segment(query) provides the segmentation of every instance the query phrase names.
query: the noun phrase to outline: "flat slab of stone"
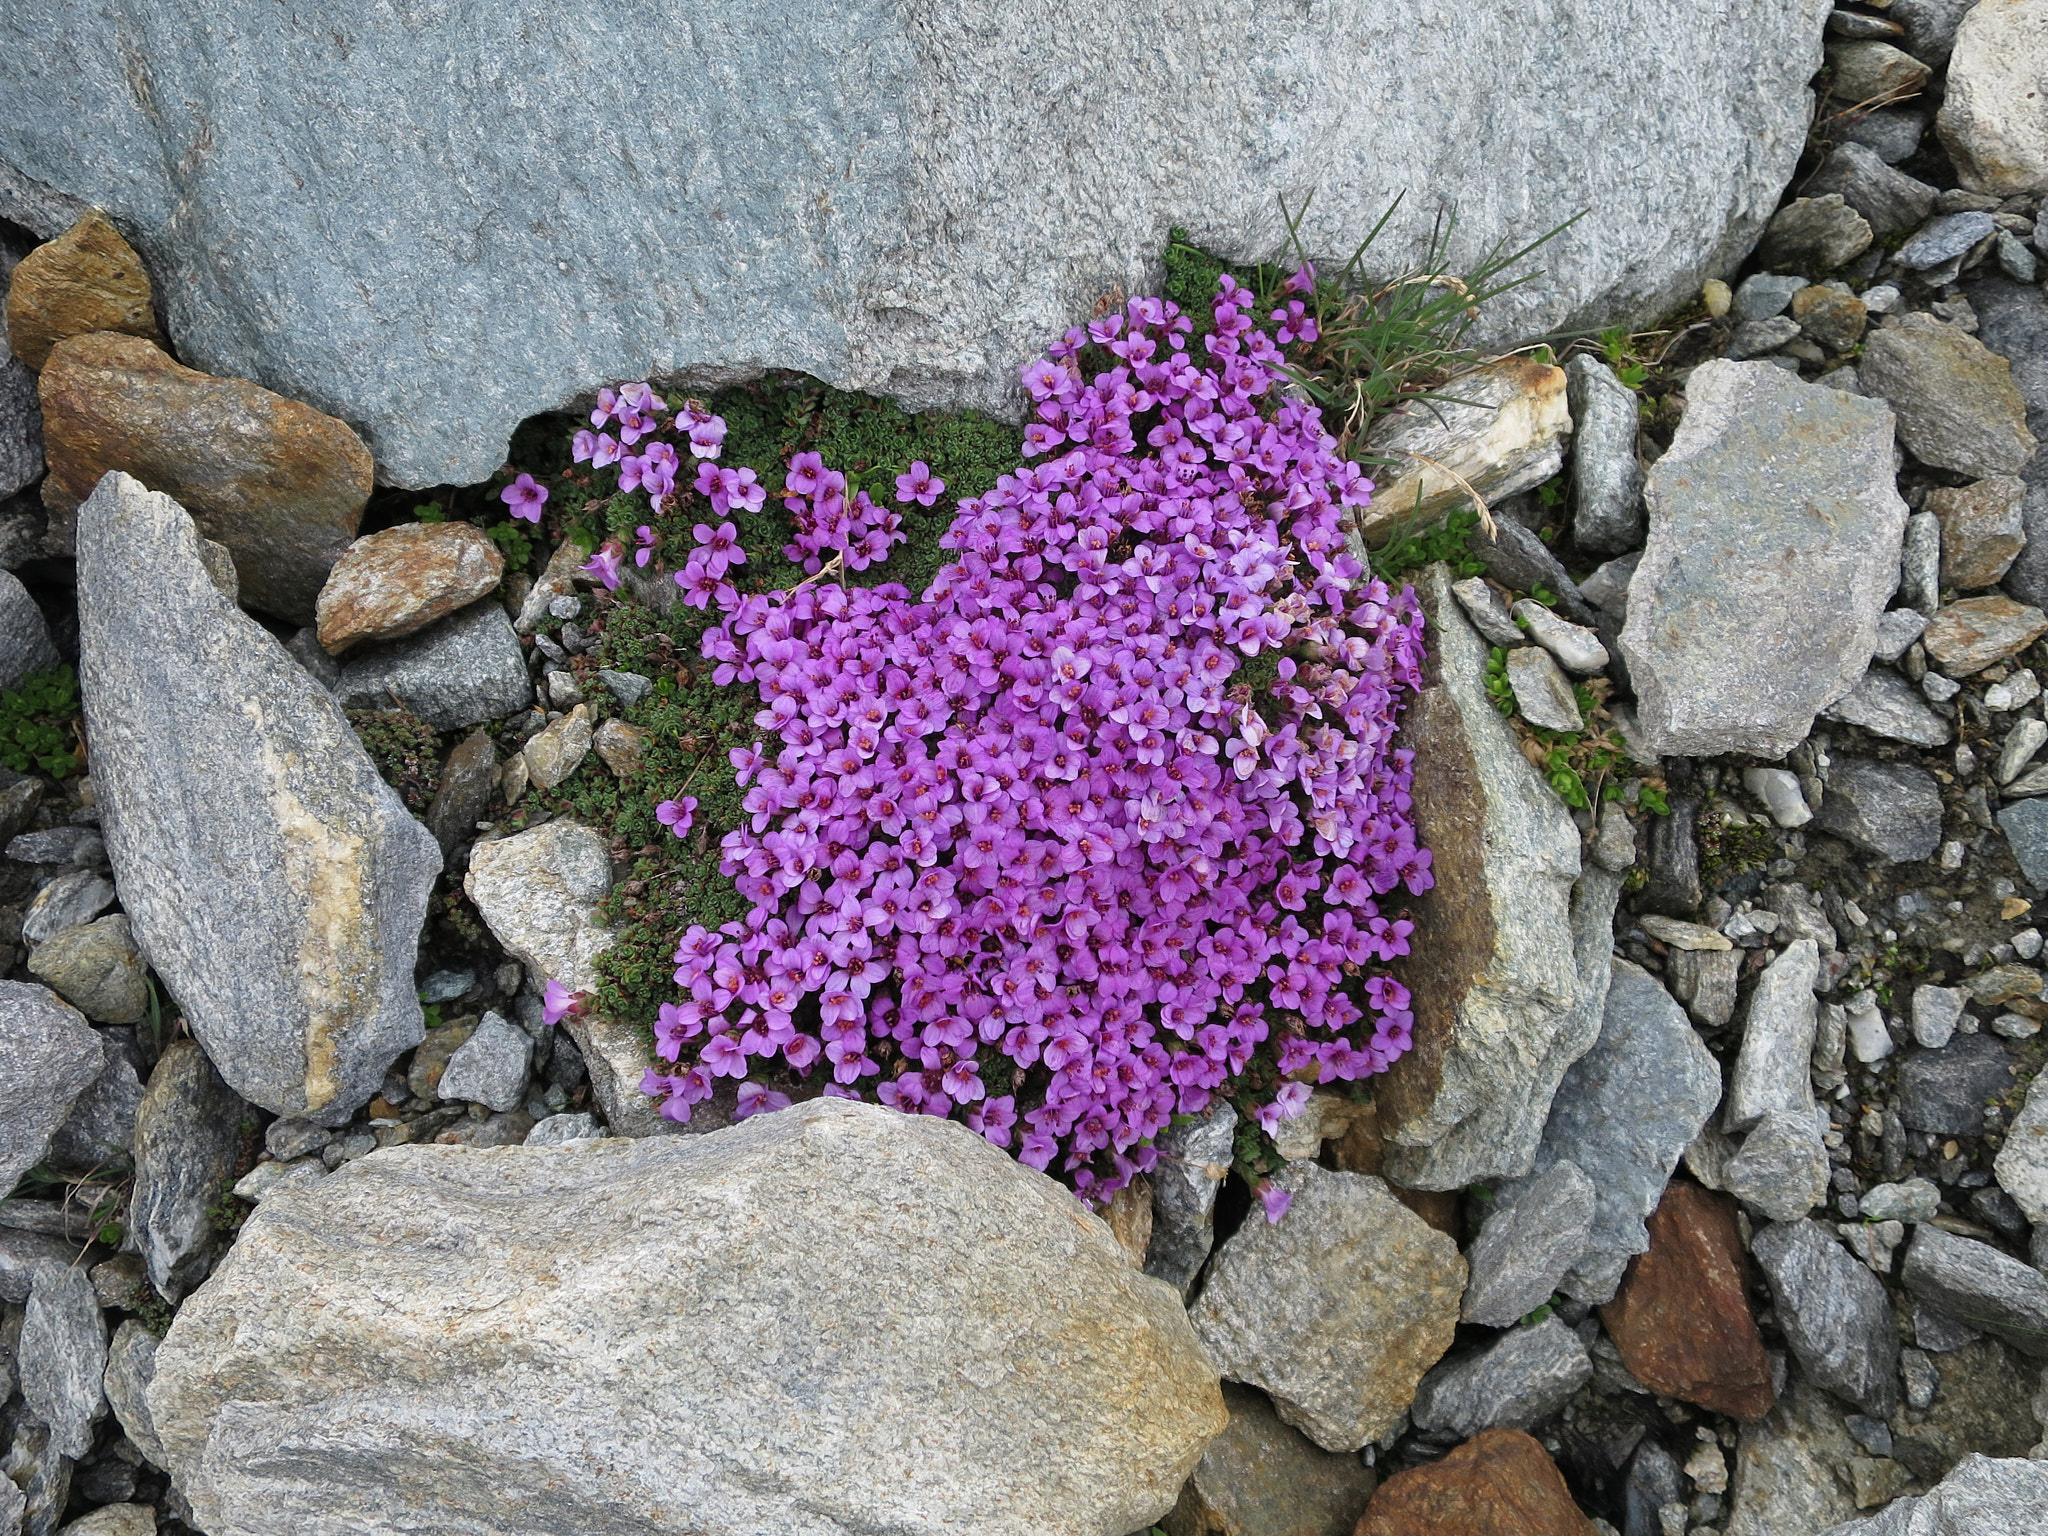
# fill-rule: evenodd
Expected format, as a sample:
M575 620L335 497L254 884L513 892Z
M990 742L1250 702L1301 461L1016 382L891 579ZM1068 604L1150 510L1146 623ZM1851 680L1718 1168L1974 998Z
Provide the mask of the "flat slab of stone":
M347 708L389 709L395 700L438 731L459 729L498 719L533 704L533 692L517 635L502 605L487 599L400 640L364 645L351 652L334 686L335 697Z
M0 980L0 1057L8 1066L0 1076L0 1198L12 1192L23 1173L40 1161L77 1100L102 1072L106 1055L99 1036L77 1010L40 985Z
M309 1189L272 1196L255 1212L214 1279L185 1304L158 1352L146 1402L169 1468L204 1529L351 1536L367 1528L488 1530L500 1536L728 1536L772 1530L806 1536L974 1531L1010 1536L1142 1530L1166 1513L1226 1412L1174 1290L1133 1270L1109 1228L1060 1188L954 1123L823 1098L704 1137L527 1148L399 1147L372 1154Z
M1808 383L1771 364L1712 361L1698 367L1688 384L1686 413L1672 445L1646 478L1650 539L1630 583L1620 647L1638 698L1637 722L1645 747L1664 755L1715 755L1733 750L1779 758L1807 736L1816 713L1847 693L1863 674L1877 645L1879 619L1897 582L1907 508L1896 491L1892 466L1893 419L1884 404Z
M61 235L29 252L15 269L6 296L7 347L30 368L40 370L58 341L88 332L121 332L161 343L165 341L154 311L151 285L141 259L101 210L89 210Z
M1935 126L1965 188L2001 197L2048 191L2048 95L2041 87L2048 74L2048 10L2034 0L1996 0L1969 8L1955 32L1946 87Z
M1890 404L1897 417L1899 439L1921 463L1979 478L2021 472L2034 451L2035 440L2026 423L2025 402L2014 382L2009 361L1986 347L1977 337L1929 314L1907 313L1868 335L1857 375L1864 386Z
M378 775L340 709L267 632L222 595L206 571L193 522L173 500L113 473L80 511L77 548L82 690L105 840L135 937L182 1008L189 1027L240 1095L276 1113L339 1123L377 1091L392 1061L423 1038L422 1012L412 983L417 942L441 856L433 838Z
M1367 450L1390 461L1362 518L1362 533L1375 542L1403 525L1419 530L1439 523L1451 509L1471 506L1470 490L1489 500L1524 492L1553 477L1563 465L1563 444L1572 427L1565 370L1516 355L1449 380L1436 399L1412 402L1385 413L1373 427Z
M154 68L177 111L129 89L121 40L96 17L63 11L14 40L0 73L0 156L37 182L109 208L155 268L169 330L196 366L254 378L361 425L394 484L474 484L499 467L516 424L608 381L790 367L845 389L888 390L919 404L1017 409L1016 370L1105 291L1153 292L1168 226L1231 259L1279 258L1286 231L1275 188L1320 186L1301 226L1305 248L1339 265L1401 192L1409 196L1367 254L1377 282L1421 261L1439 199L1457 209L1450 271L1589 209L1534 255L1539 280L1486 306L1488 327L1518 337L1665 315L1743 257L1771 212L1803 145L1826 0L1731 14L1670 0L1639 7L1542 0L1512 17L1418 1L1265 17L1256 50L1221 16L1158 29L1119 9L1061 4L1028 33L994 23L1010 13L925 1L830 10L797 27L762 0L716 0L696 12L697 49L648 49L638 19L602 5L546 9L501 30L454 10L400 25L375 6L349 0L308 31L260 0L227 0L209 12L208 39L153 38ZM1134 73L1048 119L1040 39L1054 37L1059 59L1125 58ZM1530 81L1570 74L1615 88L1544 95L1537 110L1505 108ZM197 122L212 126L201 179L183 161ZM702 92L701 57L723 59L729 85ZM1411 39L1400 70L1373 56L1388 36ZM787 131L789 91L806 96L804 132ZM1002 198L988 196L989 166L1007 167Z
M319 594L316 606L318 642L333 656L360 642L400 638L452 613L492 591L503 574L504 556L478 526L460 521L403 524L360 538L337 560Z

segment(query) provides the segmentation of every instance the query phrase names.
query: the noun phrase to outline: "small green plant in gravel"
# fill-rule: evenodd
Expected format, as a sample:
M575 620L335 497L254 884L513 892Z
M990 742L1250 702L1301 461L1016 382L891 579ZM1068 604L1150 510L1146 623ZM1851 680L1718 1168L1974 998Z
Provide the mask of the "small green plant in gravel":
M398 792L409 810L422 816L430 806L438 784L441 745L434 731L417 715L406 709L350 710L346 715L379 774Z
M76 674L70 666L26 675L16 690L0 693L0 763L17 772L42 772L61 780L77 770L78 763L73 751L80 708Z

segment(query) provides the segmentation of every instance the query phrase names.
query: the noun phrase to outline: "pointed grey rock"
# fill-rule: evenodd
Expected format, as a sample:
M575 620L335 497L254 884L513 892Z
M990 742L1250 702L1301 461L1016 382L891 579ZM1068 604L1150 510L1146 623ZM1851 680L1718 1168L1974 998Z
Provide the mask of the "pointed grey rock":
M1596 1188L1575 1162L1561 1158L1543 1173L1504 1188L1466 1254L1471 1275L1460 1310L1464 1322L1507 1328L1550 1298L1566 1274L1582 1258L1596 1207Z
M1465 1438L1494 1427L1526 1430L1560 1408L1593 1377L1593 1364L1582 1341L1559 1318L1552 1316L1533 1326L1514 1329L1477 1354L1443 1362L1422 1379L1410 1415L1419 1429L1445 1431Z
M1766 1226L1754 1236L1753 1253L1771 1288L1781 1329L1799 1362L1813 1381L1877 1418L1888 1418L1899 1402L1899 1343L1891 1302L1879 1280L1815 1222L1800 1220Z
M0 1198L12 1192L23 1173L40 1161L76 1102L102 1072L106 1055L99 1037L78 1011L41 985L0 980L0 1104Z
M134 1137L134 1178L128 1224L154 1286L167 1300L178 1301L204 1278L224 1240L210 1213L232 1186L240 1147L257 1129L257 1118L223 1081L199 1047L191 1041L177 1041L166 1050L152 1074L137 1115Z
M102 1380L106 1365L107 1329L91 1281L83 1268L49 1266L36 1273L27 1306L19 1347L21 1393L30 1411L51 1430L51 1448L74 1459L84 1457L93 1445L93 1425L106 1411Z

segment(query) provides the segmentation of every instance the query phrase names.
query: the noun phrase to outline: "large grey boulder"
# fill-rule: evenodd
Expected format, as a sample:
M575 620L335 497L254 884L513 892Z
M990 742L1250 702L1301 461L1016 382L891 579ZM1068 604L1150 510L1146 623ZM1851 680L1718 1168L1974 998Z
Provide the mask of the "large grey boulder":
M339 708L264 629L221 594L208 573L191 519L174 501L114 472L79 510L77 542L82 691L106 843L135 936L211 1057L240 1095L274 1112L338 1124L376 1092L390 1063L425 1033L412 978L418 938L441 855L433 838L378 775Z
M1709 361L1688 381L1686 412L1671 447L1647 475L1650 538L1630 583L1620 649L1638 698L1637 721L1643 746L1662 755L1712 755L1735 751L1780 758L1807 736L1816 713L1846 694L1864 674L1877 645L1879 619L1897 583L1907 508L1894 485L1892 413L1882 403L1807 383L1769 363Z
M1403 273L1421 256L1440 201L1454 208L1453 260L1529 240L1586 209L1530 261L1544 275L1493 306L1493 333L1523 335L1662 316L1748 252L1802 149L1827 0L1720 11L1675 0L1541 0L1513 12L1426 0L1265 13L1251 42L1237 13L1123 9L1063 0L875 0L808 13L802 26L772 0L710 0L677 31L597 3L405 12L343 0L309 29L264 0L222 0L201 35L163 26L143 0L115 0L112 12L15 7L0 30L0 157L34 180L106 207L148 262L180 355L212 373L250 377L361 426L386 477L405 486L476 482L498 467L517 422L610 380L776 366L923 404L1012 405L1017 367L1112 288L1152 292L1170 224L1232 257L1278 256L1286 233L1276 189L1317 188L1300 230L1308 250L1341 261L1399 194L1407 198L1369 254L1375 276ZM1528 100L1528 81L1567 76L1588 87ZM134 85L135 38L147 38L148 87Z
M78 1011L41 985L0 980L0 1100L0 1198L12 1192L23 1173L40 1161L79 1098L103 1071L106 1054L100 1038Z
M1126 1533L1157 1521L1226 1417L1217 1383L1172 1289L1133 1270L1109 1228L1050 1180L1016 1163L958 1124L823 1098L701 1138L592 1140L554 1148L399 1147L370 1155L315 1186L266 1199L211 1282L185 1304L157 1353L146 1402L170 1472L212 1536L470 1531L506 1536L722 1536L726 1533Z
M1414 997L1416 1046L1376 1083L1389 1176L1410 1188L1446 1189L1527 1172L1558 1080L1598 1032L1598 1013L1585 1011L1573 923L1573 887L1581 871L1578 833L1565 806L1526 759L1485 691L1486 647L1450 591L1450 571L1436 564L1418 585L1432 634L1426 681L1403 716L1403 744L1416 750L1414 801L1419 839L1433 849L1439 889L1416 904L1413 949L1397 966Z

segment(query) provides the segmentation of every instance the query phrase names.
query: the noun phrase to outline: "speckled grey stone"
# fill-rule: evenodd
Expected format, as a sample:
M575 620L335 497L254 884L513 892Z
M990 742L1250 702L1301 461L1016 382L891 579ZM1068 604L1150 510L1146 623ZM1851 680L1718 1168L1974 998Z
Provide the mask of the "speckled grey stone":
M106 1409L101 1381L106 1367L107 1329L89 1277L81 1266L41 1268L34 1277L19 1344L20 1389L28 1407L52 1432L52 1449L74 1459L82 1457L93 1447L93 1425Z
M163 1453L150 1420L145 1393L154 1370L158 1336L132 1318L121 1322L108 1348L107 1366L103 1384L108 1403L127 1436L154 1465L163 1465Z
M1508 1327L1550 1298L1565 1275L1584 1254L1597 1203L1595 1186L1575 1162L1561 1158L1539 1175L1503 1187L1466 1254L1471 1276L1460 1307L1463 1321L1494 1327Z
M1930 858L1941 841L1941 801L1934 779L1918 765L1836 756L1829 772L1823 804L1813 825L1896 863Z
M149 1003L145 969L133 935L130 919L122 913L60 931L34 948L28 956L27 968L97 1023L132 1024L142 1019Z
M224 1239L209 1214L232 1184L241 1147L257 1131L258 1119L224 1082L198 1046L189 1040L173 1042L154 1068L137 1114L134 1136L134 1177L128 1224L154 1286L167 1300L178 1301L203 1279Z
M1952 733L1948 723L1928 706L1919 690L1892 669L1873 664L1849 692L1822 712L1825 718L1860 726L1878 736L1926 747L1946 745Z
M1985 1131L1985 1101L2011 1087L2010 1056L2006 1046L1993 1035L1979 1034L1959 1035L1938 1051L1917 1046L1906 1054L1898 1070L1899 1108L1906 1127L1939 1135L1977 1135Z
M392 708L394 701L413 711L437 731L459 729L498 719L533 704L533 690L516 633L502 604L488 597L461 612L401 640L356 649L343 666L333 693L346 709Z
M135 0L107 12L41 11L0 49L0 156L31 178L106 208L152 268L165 326L191 365L253 380L359 425L392 484L473 484L500 466L514 426L607 381L686 374L700 386L759 367L799 369L841 388L889 391L915 404L1015 408L1017 369L1107 291L1154 292L1167 227L1234 258L1278 257L1286 229L1276 190L1317 188L1300 233L1309 251L1342 260L1400 193L1408 198L1367 255L1380 279L1412 269L1442 202L1457 210L1451 269L1589 210L1537 253L1538 281L1488 306L1488 335L1523 336L1665 315L1743 257L1771 212L1803 146L1827 0L1725 12L1669 0L1637 6L1544 0L1515 13L1423 2L1266 13L1251 36L1236 13L1137 12L1060 1L1021 11L998 0L867 0L808 13L800 26L771 0L706 0L678 27L605 6L394 12L356 0L328 6L313 27L260 0L221 0L201 37L164 28ZM1589 88L1526 97L1528 81L1570 77ZM145 37L151 87L131 85L134 38ZM1386 68L1387 38L1403 38L1401 68Z
M243 1096L274 1112L340 1122L377 1092L393 1059L423 1038L422 1012L412 987L417 941L441 855L432 838L378 774L339 708L264 629L222 597L201 563L193 522L174 501L114 472L79 510L78 563L83 696L103 828L133 932L200 1042Z
M1133 1270L1109 1228L1062 1189L955 1123L822 1098L709 1135L648 1141L614 1138L555 1148L406 1146L376 1152L311 1188L264 1202L211 1282L184 1305L158 1352L146 1402L168 1466L202 1529L349 1536L372 1530L481 1530L504 1536L729 1536L770 1530L804 1536L973 1530L1003 1536L1141 1530L1163 1516L1225 1414L1218 1385L1172 1289ZM684 1315L719 1323L678 1329Z
M1558 1318L1552 1315L1539 1323L1511 1331L1479 1353L1443 1362L1424 1377L1410 1414L1417 1428L1448 1432L1464 1439L1492 1426L1526 1430L1559 1409L1593 1376L1592 1362L1582 1341Z
M57 667L62 660L50 636L43 614L18 578L10 571L0 570L0 689L13 689L27 674Z
M0 1198L12 1192L24 1172L39 1162L75 1103L101 1073L106 1058L102 1042L81 1014L42 985L0 980L0 1084Z
M1866 387L1889 403L1896 414L1900 441L1923 463L1978 478L2021 472L2035 450L2035 439L2025 423L2025 400L2015 385L2008 360L1990 351L1977 337L1927 314L1909 313L1868 333L1858 375Z
M439 1082L439 1098L481 1103L495 1111L508 1111L522 1105L533 1043L525 1031L493 1010L485 1013L475 1032L453 1052Z
M92 921L116 898L112 883L90 870L77 870L58 876L41 890L30 904L22 920L21 937L30 945L36 944L68 928Z
M1879 240L1917 225L1933 211L1937 190L1894 168L1879 151L1856 142L1841 143L1807 185L1809 191L1841 193L1848 204L1862 214ZM1916 139L1920 130L1911 130Z
M1827 1198L1830 1167L1822 1137L1810 1110L1778 1109L1765 1114L1746 1134L1741 1146L1720 1171L1722 1187L1756 1212L1780 1223L1800 1218Z
M1985 1243L1952 1234L1930 1224L1917 1226L1899 1273L1906 1289L1959 1321L1995 1335L2024 1354L2048 1358L2048 1279L2039 1270Z
M1899 1342L1891 1303L1875 1275L1814 1221L1802 1220L1767 1225L1754 1235L1753 1254L1771 1288L1781 1329L1807 1375L1821 1386L1879 1418L1889 1417L1899 1401Z
M1730 1078L1722 1116L1723 1128L1731 1132L1743 1131L1774 1110L1789 1110L1810 1114L1815 1107L1809 1066L1817 1021L1814 990L1819 974L1818 944L1810 938L1791 943L1763 972L1752 990L1740 1048Z
M1928 1495L1897 1498L1876 1515L1827 1528L1820 1536L2013 1536L2036 1528L2048 1506L2048 1462L2016 1457L1995 1459L1975 1452L1967 1453Z
M1638 399L1603 362L1581 352L1567 361L1568 396L1574 427L1572 450L1574 540L1583 553L1618 554L1638 547L1643 535L1642 485L1644 475L1637 456Z
M1637 730L1647 749L1662 754L1713 755L1734 750L1780 758L1806 737L1817 712L1847 693L1865 671L1877 642L1879 618L1898 580L1900 547L1907 511L1894 482L1891 413L1880 403L1807 383L1769 364L1710 361L1697 368L1687 387L1687 411L1672 445L1647 476L1650 540L1629 585L1628 617L1618 644L1638 697Z
M1185 1297L1214 1246L1213 1213L1219 1185L1231 1166L1237 1117L1232 1105L1220 1098L1186 1123L1171 1126L1156 1139L1162 1158L1153 1173L1153 1225L1144 1270L1174 1287Z
M52 1138L44 1160L58 1171L79 1177L125 1163L133 1144L134 1124L144 1090L139 1068L140 1059L132 1042L133 1030L111 1029L99 1032L105 1049L105 1065L91 1084L75 1099L70 1113Z

